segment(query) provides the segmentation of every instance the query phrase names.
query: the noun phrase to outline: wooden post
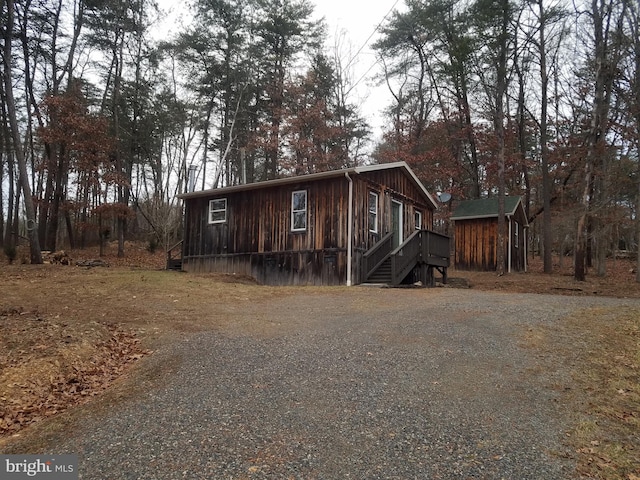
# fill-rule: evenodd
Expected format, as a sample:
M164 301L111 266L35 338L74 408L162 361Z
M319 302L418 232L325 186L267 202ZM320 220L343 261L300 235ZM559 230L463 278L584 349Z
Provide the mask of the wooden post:
M421 262L419 266L420 268L420 280L424 286L428 286L428 269L426 264L422 262Z

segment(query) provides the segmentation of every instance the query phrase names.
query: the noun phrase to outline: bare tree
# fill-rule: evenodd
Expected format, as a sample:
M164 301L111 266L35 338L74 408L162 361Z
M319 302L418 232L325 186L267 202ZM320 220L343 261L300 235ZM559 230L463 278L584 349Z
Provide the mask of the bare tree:
M616 72L621 56L621 44L625 12L628 5L628 0L615 1L611 0L592 0L588 13L592 23L593 59L592 58L595 80L589 126L586 135L585 147L586 151L583 173L583 189L581 197L581 213L578 219L576 232L574 266L574 278L579 281L584 281L586 277L587 224L591 213L594 194L594 172L600 165L606 150L606 137L609 126L609 116L612 94Z
M557 8L547 8L544 0L537 0L536 5L538 9L538 31L537 48L539 57L540 75L540 119L539 123L540 137L540 152L542 180L543 216L542 220L543 242L543 265L544 273L552 273L552 227L551 204L552 189L551 176L549 170L549 138L548 125L549 115L548 111L549 103L549 73L550 65L548 64L550 48L547 37L549 24L562 19L563 15L562 11ZM562 37L561 31L557 39L558 43Z
M507 93L510 55L513 34L512 25L513 7L509 0L477 0L473 7L476 25L476 36L487 39L486 48L479 52L476 59L476 68L491 109L490 114L493 122L496 150L498 205L497 242L496 257L497 261L496 270L498 275L504 275L506 261L505 238L506 234L505 201L506 187L505 178L506 160L507 154L505 140L505 97Z
M21 141L21 137L17 120L16 106L13 93L12 64L12 46L14 19L14 0L6 0L7 10L7 21L5 30L3 55L5 100L7 108L7 115L10 125L13 147L18 164L20 176L19 180L23 193L26 214L27 232L30 244L30 256L32 264L39 264L43 262L37 230L35 211L26 163Z
M632 71L630 82L631 89L629 93L630 99L630 111L633 117L635 129L635 150L637 155L640 155L640 7L637 3L631 2L628 11L628 37L630 40L630 52ZM640 215L636 215L635 219L636 233L636 240L638 247L636 274L636 281L640 283ZM640 160L637 164L636 180L637 184L636 212L640 211Z

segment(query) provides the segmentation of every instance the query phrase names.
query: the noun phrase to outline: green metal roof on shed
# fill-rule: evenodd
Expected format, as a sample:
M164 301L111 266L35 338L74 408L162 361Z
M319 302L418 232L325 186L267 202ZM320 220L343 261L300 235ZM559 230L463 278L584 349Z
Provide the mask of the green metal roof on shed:
M491 197L491 198L471 200L462 201L456 208L451 216L451 220L461 220L498 217L498 197ZM505 196L505 216L515 215L518 208L522 208L524 213L524 208L522 204L522 200L520 196Z

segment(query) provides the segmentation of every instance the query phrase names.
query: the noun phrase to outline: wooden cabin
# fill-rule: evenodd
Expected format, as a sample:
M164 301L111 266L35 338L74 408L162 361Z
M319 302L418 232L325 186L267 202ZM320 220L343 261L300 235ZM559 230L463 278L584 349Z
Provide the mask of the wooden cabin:
M455 224L455 254L454 265L458 270L497 271L498 197L483 199L462 201L453 212L451 219ZM528 223L521 197L517 196L507 196L505 200L505 214L507 235L505 241L505 271L526 271L527 265L527 253L526 230Z
M180 195L184 202L184 234L180 259L168 258L168 265L190 272L219 272L250 275L262 283L274 285L351 285L367 282L400 283L416 275L426 281L433 277L433 269L438 269L445 278L449 259L449 238L430 231L436 202L405 162L358 167L188 193Z

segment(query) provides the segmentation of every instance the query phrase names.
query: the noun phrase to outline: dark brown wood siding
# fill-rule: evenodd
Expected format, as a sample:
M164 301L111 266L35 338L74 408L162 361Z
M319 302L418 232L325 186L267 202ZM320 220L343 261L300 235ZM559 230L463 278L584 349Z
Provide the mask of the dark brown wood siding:
M455 265L457 269L468 270L496 270L497 222L493 219L473 219L473 220L455 221Z
M512 217L511 222L511 271L526 271L526 248L525 250L526 233L522 224Z
M192 256L183 258L183 270L194 273L206 273L217 272L251 276L261 283L271 285L341 285L345 283L346 273L346 250L317 250L316 251L286 252L274 252Z
M462 270L495 271L497 267L497 218L483 218L479 219L455 220L455 268ZM511 222L511 271L525 271L525 247L526 235L522 225L512 218L506 222L507 236L509 231L509 222ZM509 239L505 237L505 268L508 269L509 253Z
M415 229L415 212L419 210L422 215L422 229L433 229L433 206L424 198L422 193L407 176L397 169L363 173L357 176L354 185L354 246L365 251L372 247L383 236L391 230L391 201L395 200L403 204L403 238L406 239ZM378 233L370 232L368 226L368 205L369 191L378 194L379 203L378 218Z
M347 184L346 179L333 179L329 181L290 185L284 187L252 190L232 193L217 197L187 199L185 225L186 237L185 255L252 253L295 251L334 248L346 248L346 226ZM291 230L291 198L293 191L307 190L307 227L305 231L297 232ZM227 222L218 224L208 224L209 201L216 198L227 198Z
M422 228L433 229L433 206L424 197L423 192L418 189L404 173L396 169L390 169L376 172L367 172L357 175L352 175L354 208L353 215L353 284L365 282L364 274L361 270L363 254L372 247L386 234L391 231L391 201L395 200L403 203L403 238L405 239L415 230L415 210L421 211L422 217ZM378 227L376 233L369 231L369 192L377 193L378 197Z
M347 218L348 181L343 177L305 183L305 182L270 188L260 188L221 195L186 200L185 233L183 252L184 269L190 271L212 271L233 272L254 275L266 283L278 284L317 283L311 278L316 274L324 278L324 284L335 284L340 278L343 284L346 280ZM299 232L291 230L291 202L292 192L302 190L307 191L307 229ZM227 198L227 222L218 224L208 224L209 201L216 198ZM290 278L291 272L299 274L299 279ZM260 269L271 272L270 276L260 273ZM275 274L276 269L290 273Z
M374 245L391 227L391 199L403 203L403 236L405 240L415 229L415 210L422 213L422 228L430 229L433 225L433 207L423 193L401 169L389 169L375 172L350 173L348 179L345 175L268 187L261 187L205 197L187 198L185 202L185 235L183 247L183 270L197 272L220 272L250 275L267 284L344 284L347 278L349 178L353 188L352 269L352 282L356 284L364 281L360 272L362 254ZM307 229L302 232L291 232L291 194L299 190L307 190ZM219 224L208 224L209 201L216 198L227 198L227 221ZM368 195L371 190L379 195L378 233L370 232L368 226Z

